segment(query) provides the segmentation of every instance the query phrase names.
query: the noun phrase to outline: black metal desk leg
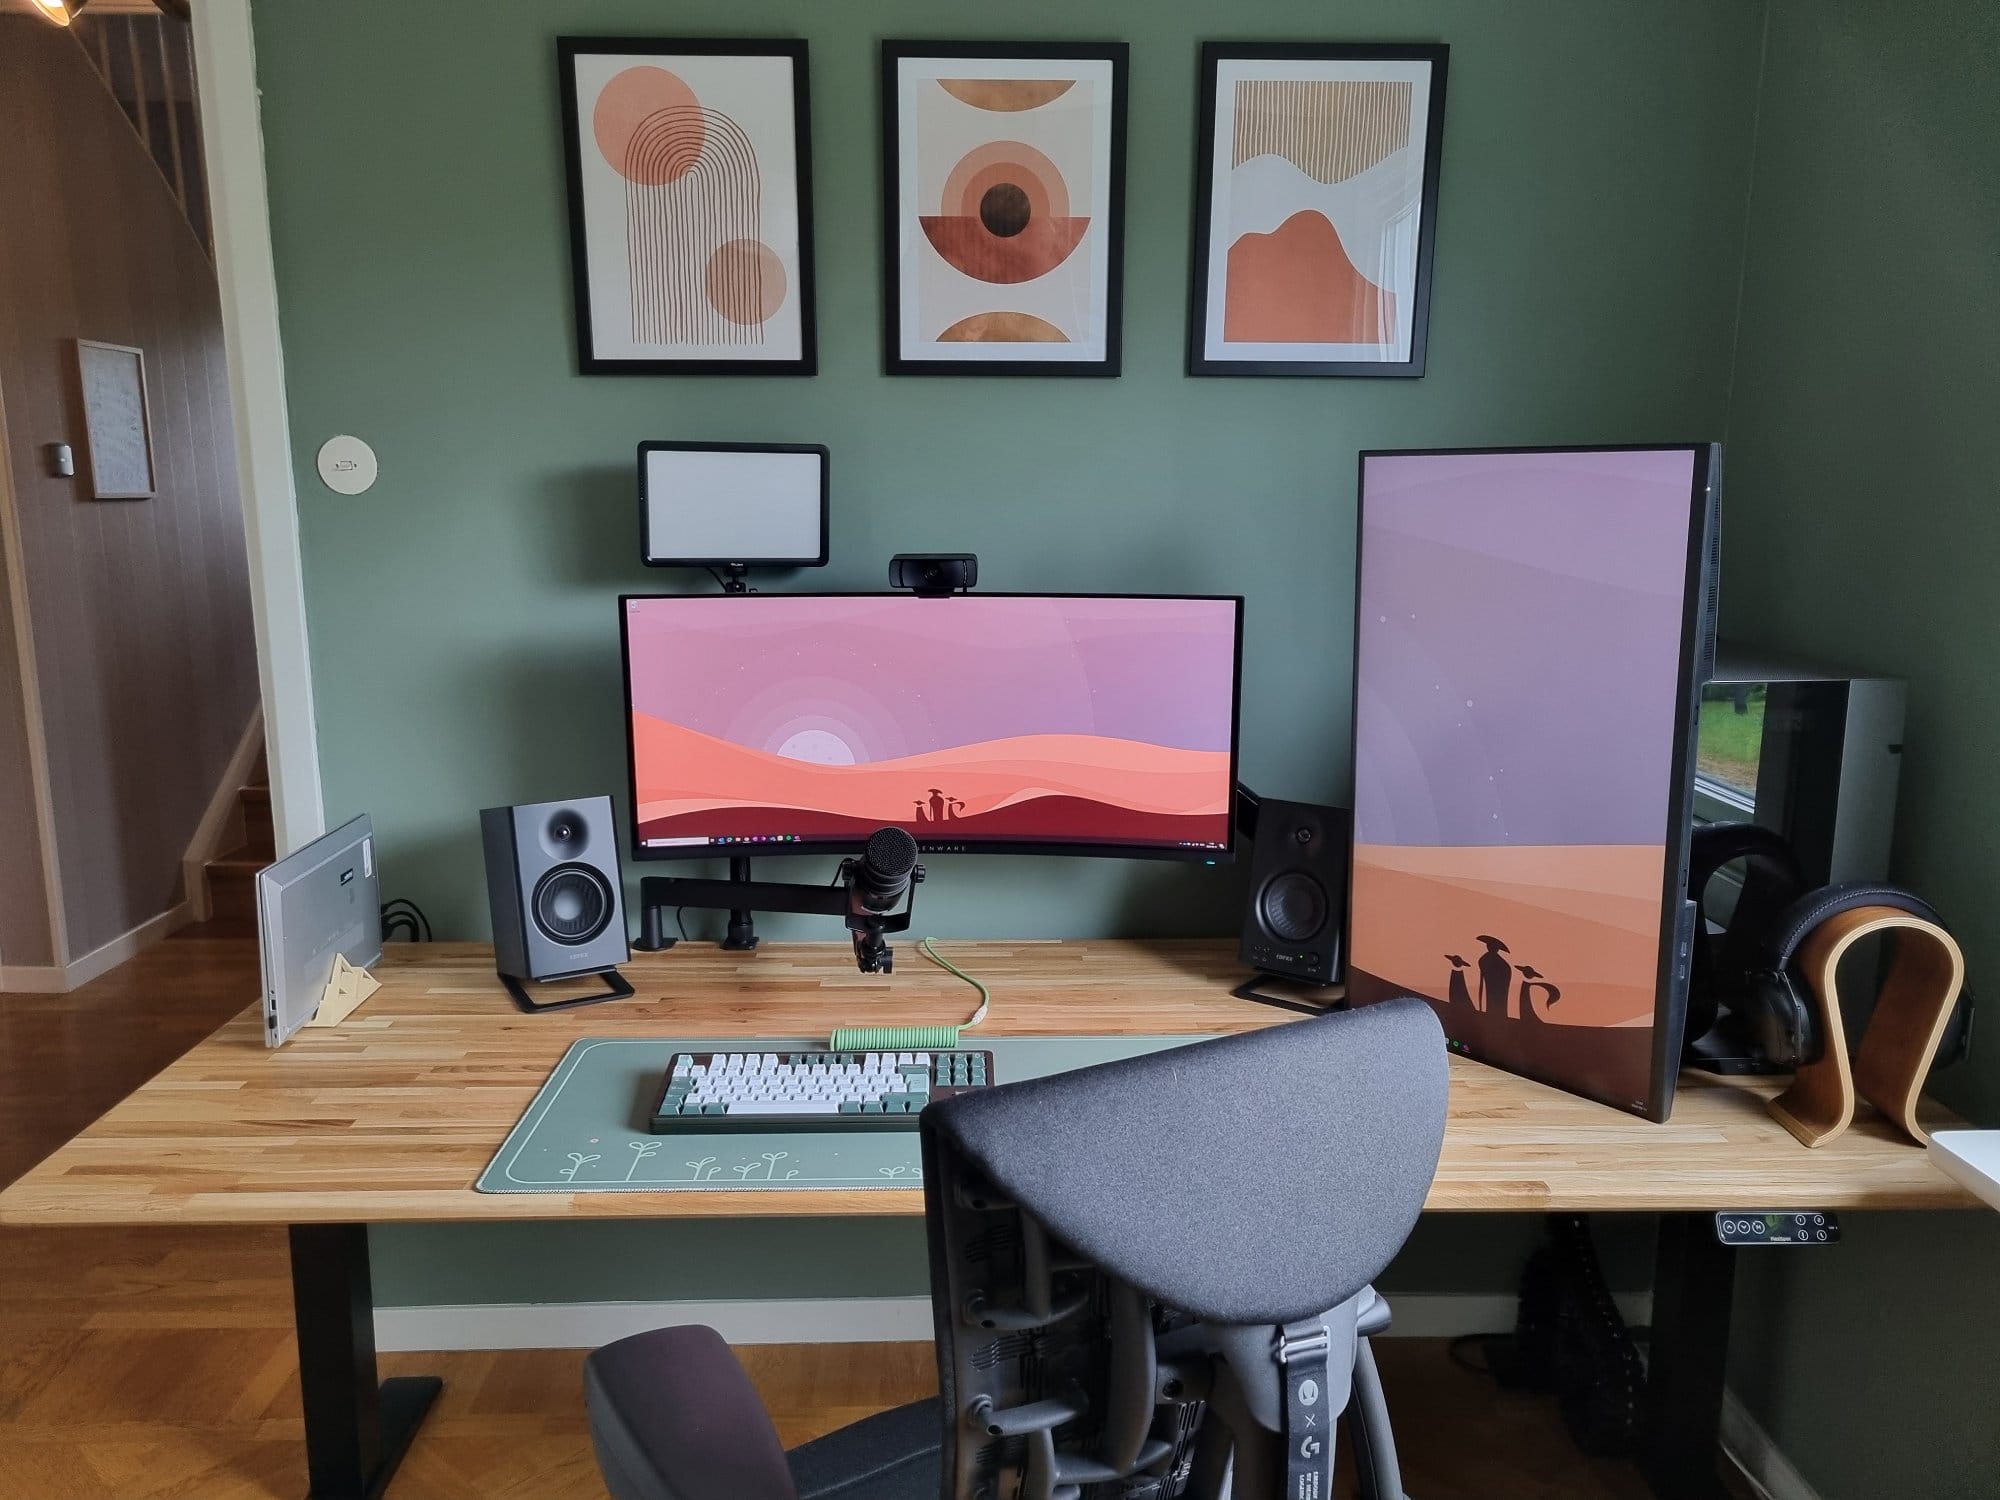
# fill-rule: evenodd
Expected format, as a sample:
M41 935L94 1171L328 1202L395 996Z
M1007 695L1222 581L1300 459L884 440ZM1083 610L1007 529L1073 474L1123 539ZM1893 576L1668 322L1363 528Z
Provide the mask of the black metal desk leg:
M1650 1428L1644 1466L1649 1486L1658 1500L1716 1500L1725 1494L1718 1473L1720 1423L1726 1375L1735 1252L1717 1241L1713 1214L1667 1214L1661 1218L1655 1265L1648 1399Z
M377 1383L372 1292L365 1225L293 1225L289 1231L294 1301L311 1500L379 1500L443 1382L435 1377L399 1377Z

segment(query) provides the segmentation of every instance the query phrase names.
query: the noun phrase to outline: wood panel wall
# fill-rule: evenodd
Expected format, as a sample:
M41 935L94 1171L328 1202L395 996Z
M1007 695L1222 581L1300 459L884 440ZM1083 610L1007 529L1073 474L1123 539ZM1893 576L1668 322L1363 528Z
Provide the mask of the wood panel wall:
M246 557L214 270L166 182L72 36L32 16L4 15L0 23L0 377L49 767L69 959L75 959L169 909L180 897L180 858L257 701ZM149 501L91 501L84 480L51 478L40 455L51 441L84 446L73 342L77 336L137 346L145 350L159 490Z

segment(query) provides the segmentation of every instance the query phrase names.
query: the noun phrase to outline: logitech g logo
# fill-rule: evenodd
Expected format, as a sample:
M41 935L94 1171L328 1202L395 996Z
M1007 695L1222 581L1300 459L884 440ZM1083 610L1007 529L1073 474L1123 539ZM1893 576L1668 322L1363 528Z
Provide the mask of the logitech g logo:
M1302 1381L1298 1388L1298 1398L1301 1404L1309 1407L1316 1404L1320 1393L1318 1385L1313 1379L1307 1378Z
M1299 1449L1301 1458L1308 1460L1315 1460L1321 1455L1323 1448L1321 1440L1315 1435L1309 1434L1302 1439Z

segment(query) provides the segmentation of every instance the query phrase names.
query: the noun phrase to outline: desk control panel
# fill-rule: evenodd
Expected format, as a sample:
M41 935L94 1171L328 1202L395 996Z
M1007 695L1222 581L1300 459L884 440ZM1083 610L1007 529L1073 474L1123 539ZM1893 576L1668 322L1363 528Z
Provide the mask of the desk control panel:
M1837 1214L1829 1211L1802 1210L1721 1211L1714 1215L1718 1241L1728 1247L1781 1246L1805 1247L1837 1244L1841 1238Z

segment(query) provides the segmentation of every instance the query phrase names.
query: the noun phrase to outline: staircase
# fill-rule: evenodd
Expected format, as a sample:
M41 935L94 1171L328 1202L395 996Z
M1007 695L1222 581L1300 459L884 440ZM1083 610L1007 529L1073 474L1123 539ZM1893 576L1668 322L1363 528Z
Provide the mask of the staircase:
M151 4L137 6L101 0L74 20L69 30L133 127L209 256L214 254L207 209L191 28L185 14L166 14Z
M275 859L270 789L260 755L251 783L237 788L236 807L231 816L230 836L223 839L224 851L202 863L200 878L206 893L207 920L200 925L201 936L254 938L257 933L255 876Z

